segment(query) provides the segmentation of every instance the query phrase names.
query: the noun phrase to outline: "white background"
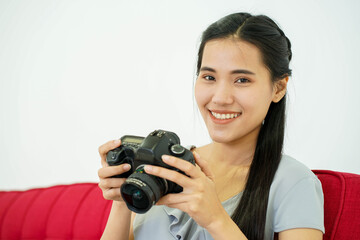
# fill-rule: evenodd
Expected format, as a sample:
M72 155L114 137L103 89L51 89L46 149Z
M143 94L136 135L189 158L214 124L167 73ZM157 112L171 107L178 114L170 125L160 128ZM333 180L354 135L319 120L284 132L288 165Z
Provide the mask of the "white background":
M193 97L197 48L201 33L209 24L230 13L241 11L268 15L277 21L291 40L293 47L293 76L290 80L288 112L285 152L303 162L311 169L324 169L360 173L360 93L360 13L360 2L356 0L332 1L301 0L253 1L227 0L218 1L202 0L163 1L159 0L109 1L77 0L72 1L36 0L0 0L0 189L25 189L67 183L97 181L97 171L100 165L97 149L104 142L129 134L144 136L154 129L164 129L174 131L180 136L183 145L202 145L210 141Z

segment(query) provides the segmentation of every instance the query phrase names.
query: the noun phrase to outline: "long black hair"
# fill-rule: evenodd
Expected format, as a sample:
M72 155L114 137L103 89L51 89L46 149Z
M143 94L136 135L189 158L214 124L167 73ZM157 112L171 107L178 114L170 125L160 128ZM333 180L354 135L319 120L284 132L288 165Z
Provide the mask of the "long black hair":
M254 155L243 194L239 203L232 216L233 221L236 223L249 240L263 240L264 238L268 198L271 184L281 159L284 139L286 98L284 96L280 101L271 103L258 137ZM208 41L215 39L222 39L234 37L240 40L248 42L254 45L260 50L263 62L270 72L272 83L291 75L291 71L288 66L292 56L291 47L291 43L284 33L273 20L266 16L262 15L254 16L248 13L235 13L225 17L210 25L203 33L198 53L197 74L199 74L202 62L202 58L205 45Z

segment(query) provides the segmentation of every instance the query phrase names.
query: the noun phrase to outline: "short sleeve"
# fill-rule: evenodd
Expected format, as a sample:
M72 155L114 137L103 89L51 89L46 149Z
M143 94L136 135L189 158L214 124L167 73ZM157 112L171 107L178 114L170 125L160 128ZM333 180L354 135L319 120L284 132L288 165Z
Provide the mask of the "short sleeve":
M307 177L300 180L283 195L285 196L276 203L275 202L274 221L274 231L279 232L290 229L297 228L311 228L318 229L324 232L324 203L321 182L315 177Z

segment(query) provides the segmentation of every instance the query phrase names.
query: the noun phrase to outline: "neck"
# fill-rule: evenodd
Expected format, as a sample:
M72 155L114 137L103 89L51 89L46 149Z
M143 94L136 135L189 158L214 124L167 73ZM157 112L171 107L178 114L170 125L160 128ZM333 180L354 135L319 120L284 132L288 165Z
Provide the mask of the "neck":
M249 146L246 149L243 145L241 148L236 148L236 149L231 146L225 144L213 142L212 145L211 153L213 157L213 159L217 159L224 163L228 165L247 166L251 164L252 159L254 155L254 149L256 149Z
M215 141L201 149L201 154L209 163L211 170L215 177L215 181L218 197L223 201L235 195L244 190L248 175L248 172L253 159L257 140L257 136L250 140L248 139L245 141L240 141L229 143L220 143Z
M208 159L213 162L220 162L228 166L246 167L250 166L254 156L257 140L258 135L259 131L255 131L251 134L249 134L246 138L238 139L237 141L222 143L213 141L209 146L209 154L210 154Z

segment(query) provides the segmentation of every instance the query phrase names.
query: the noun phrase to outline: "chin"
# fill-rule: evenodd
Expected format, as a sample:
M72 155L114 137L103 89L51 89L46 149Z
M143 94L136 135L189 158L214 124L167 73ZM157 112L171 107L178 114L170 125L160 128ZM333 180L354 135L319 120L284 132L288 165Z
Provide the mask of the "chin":
M213 141L219 143L227 144L244 143L249 141L251 142L255 141L256 145L257 137L258 136L261 126L260 124L259 126L252 129L251 130L247 129L247 130L243 129L235 132L233 128L232 131L225 130L227 131L222 131L219 129L208 129L209 133L210 136Z
M224 134L226 133L221 134L217 133L210 133L210 138L211 136L212 141L219 143L229 143L234 141L235 139L234 140L233 136L229 136L229 134Z

